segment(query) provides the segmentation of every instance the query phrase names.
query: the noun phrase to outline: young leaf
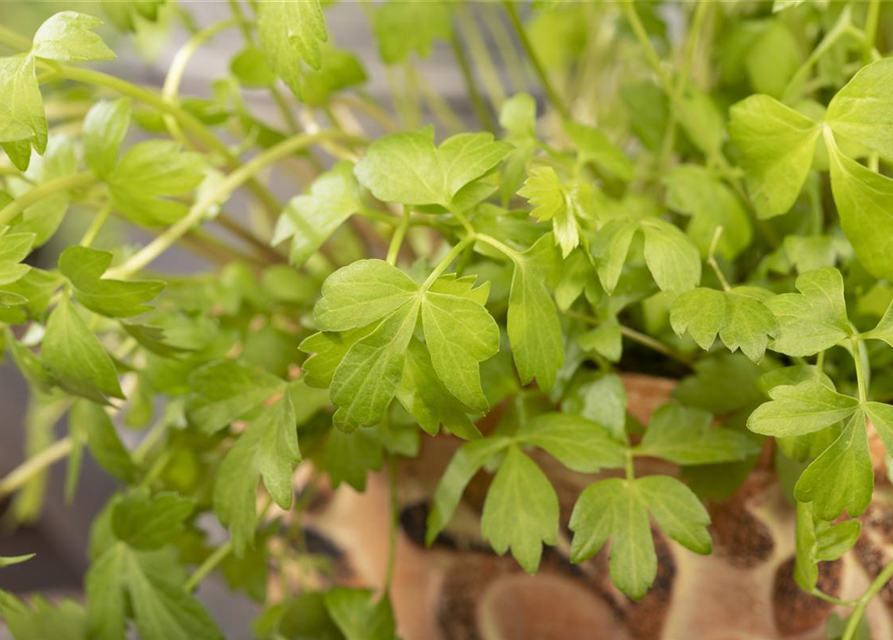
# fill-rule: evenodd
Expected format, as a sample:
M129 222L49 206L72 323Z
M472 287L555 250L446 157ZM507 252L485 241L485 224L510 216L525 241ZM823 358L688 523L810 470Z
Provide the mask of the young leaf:
M583 417L565 413L547 413L538 416L523 424L517 432L517 438L522 443L539 447L547 452L571 470L583 473L596 473L602 468L622 468L626 462L624 446L612 438L610 432L603 427Z
M659 288L663 291L680 293L698 286L701 276L701 260L697 249L692 243L678 228L667 222L656 218L648 218L640 221L640 226L644 234L644 255L647 266Z
M375 327L374 323L361 328L339 333L335 332L318 332L305 339L299 346L300 350L311 355L304 363L303 367L306 381L309 386L320 388L327 388L331 385L335 372L349 349L358 341L368 335Z
M518 195L527 199L530 205L534 207L530 214L542 221L551 220L556 244L561 247L563 257L566 258L580 242L580 234L575 215L576 204L561 182L551 166L534 166Z
M48 135L48 131L40 89L36 78L34 57L27 55L0 58L0 95L5 97L4 108L0 110L0 142L13 164L23 172L29 167L32 146L40 155L46 150Z
M55 14L49 18L38 28L33 38L32 55L45 59L66 62L103 61L117 59L115 53L108 48L99 36L90 30L102 24L102 20L92 16L70 11L64 11Z
M553 386L558 371L564 363L564 345L556 307L547 286L549 272L554 259L554 252L551 239L548 235L543 237L525 252L516 256L509 300L507 330L515 363L522 382L526 384L535 378L540 389L547 390Z
M31 553L33 554L29 554L17 556L0 556L0 568L8 567L14 565L23 563L33 558L37 554Z
M769 299L765 304L774 315L778 324L778 333L770 346L773 350L795 357L809 356L832 347L850 334L844 295L843 280L839 271L830 266L800 275L796 281L796 287L801 293L782 294Z
M30 271L31 266L21 263L30 253L35 239L34 233L9 233L7 228L1 228L0 233L0 285L9 285L21 279ZM12 306L8 304L4 306Z
M368 590L340 587L329 590L325 595L325 606L338 628L347 640L364 640L368 638L374 638L382 640L396 640L396 626L389 597L386 593L373 603L373 593Z
M707 528L710 523L708 512L690 489L675 478L657 475L640 478L635 481L635 489L647 507L651 515L666 535L693 552L704 555L710 554L712 550L712 540Z
M357 164L354 171L360 182L379 200L410 205L437 204L449 208L460 189L490 171L511 151L511 145L493 139L489 133L459 134L445 140L439 147L435 147L433 126L415 131L396 133L379 138L368 147L366 154Z
M676 403L667 403L655 411L640 443L633 451L637 455L658 457L680 465L714 464L744 459L760 450L752 440L742 433L721 427L711 427L712 416L704 411L684 407Z
M302 62L315 69L321 68L320 44L327 40L325 21L319 0L310 0L299 2L284 2L276 0L262 0L258 4L258 36L269 66L299 98L302 93Z
M834 521L845 509L850 517L856 517L862 514L871 500L874 478L865 425L865 415L860 408L854 413L834 443L809 465L802 473L794 488L795 499L802 502L812 502L816 516L825 521Z
M108 177L117 161L120 147L125 137L130 124L132 109L131 100L127 98L120 98L114 101L99 101L88 112L84 119L83 142L85 160L90 168L99 176L104 178Z
M112 259L112 253L79 246L71 246L63 252L59 259L59 269L70 281L74 288L75 297L85 307L97 313L110 317L128 317L138 315L152 309L146 303L156 297L165 286L161 281L125 281L102 279L102 275L108 268Z
M87 326L68 297L63 295L48 319L41 354L41 359L61 388L70 393L103 404L107 403L107 396L124 399L113 362L96 337Z
M294 491L292 480L294 468L302 459L298 445L295 412L291 401L287 394L283 399L264 409L224 458L218 471L213 494L214 507L222 523L231 528L236 555L242 556L247 547L252 546L257 522L256 505L257 482L261 476L271 496L282 509L290 508Z
M81 640L87 636L87 627L85 611L82 606L67 598L51 605L43 596L33 596L30 607L8 592L0 591L0 609L8 634L17 640L42 640L49 637L55 640Z
M513 556L527 572L533 574L538 568L542 552L542 544L554 545L557 540L559 509L557 494L548 479L538 466L516 446L511 446L490 486L484 504L481 522L481 532L498 554L502 555L511 548Z
M800 192L810 169L821 127L818 123L766 95L754 95L734 105L730 110L729 134L733 143L742 151L741 165L744 169L751 198L760 218L768 218L785 213L792 207Z
M834 97L829 104L826 116L826 122L835 133L864 145L877 152L885 158L893 158L893 121L890 117L890 111L893 106L893 93L890 89L890 84L893 79L893 65L889 59L882 58L861 68L852 78Z
M175 541L184 531L183 523L192 513L196 506L193 500L168 491L151 495L148 489L137 489L129 492L117 500L112 512L111 522L115 537L132 548L145 550L158 549Z
M373 15L373 27L382 60L387 64L392 64L406 60L412 51L422 58L427 58L436 39L449 39L452 32L450 11L448 3L435 1L400 1L392 0L379 6Z
M858 401L854 398L840 394L816 380L808 380L794 386L786 385L777 386L768 391L772 401L760 405L750 416L747 423L748 428L756 433L781 437L811 433L828 427L849 418L858 407Z
M596 262L599 279L606 292L612 294L618 282L633 239L638 229L638 225L635 221L628 219L616 219L609 222L599 230L591 246L592 253Z
M310 193L293 197L278 221L272 245L276 245L288 238L292 238L289 256L290 262L296 266L302 266L349 217L363 208L359 186L353 174L352 164L345 162L340 162L329 171L320 176L311 184Z
M129 453L120 440L111 420L103 407L92 402L84 400L79 400L73 406L70 413L69 420L72 431L85 434L91 454L103 470L123 482L130 483L134 482L138 476L138 470Z
M859 520L849 520L835 524L820 520L814 517L812 502L797 502L796 536L796 558L794 577L798 585L808 593L816 587L818 578L818 561L836 561L857 542L861 531L861 524Z
M565 121L564 126L566 132L578 150L578 156L581 162L593 162L600 167L609 171L622 180L627 181L631 180L633 176L633 165L620 149L613 145L604 133L593 127L570 121Z

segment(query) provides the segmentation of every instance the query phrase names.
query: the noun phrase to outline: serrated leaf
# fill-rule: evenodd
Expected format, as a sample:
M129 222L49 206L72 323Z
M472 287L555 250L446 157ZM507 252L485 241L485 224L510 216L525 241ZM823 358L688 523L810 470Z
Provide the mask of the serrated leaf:
M116 501L112 513L111 522L115 536L131 548L145 550L158 549L175 541L184 531L183 523L192 513L195 508L195 502L191 499L169 491L151 494L148 489L136 489L127 493Z
M99 18L71 11L64 11L55 14L42 23L34 35L31 52L35 57L63 62L105 61L117 59L115 53L108 48L99 36L90 30L104 23Z
M30 607L9 592L0 591L0 614L3 618L6 629L12 638L19 640L42 640L49 637L55 640L81 640L86 637L87 630L86 617L83 607L72 600L66 598L51 604L41 596L33 596Z
M772 401L760 405L750 416L747 423L748 428L755 433L780 437L799 435L815 432L849 418L858 407L859 402L854 398L840 394L816 380L808 380L794 386L784 385L777 386L768 391Z
M251 368L232 360L223 360L206 364L194 372L189 378L190 394L187 399L185 410L187 419L202 431L209 433L218 431L254 409L277 393L284 389L285 383L279 378L271 374Z
M87 326L67 296L62 296L47 322L40 358L61 388L74 395L80 396L101 404L107 404L107 397L124 398L113 362L96 337Z
M538 466L516 446L510 446L490 486L484 504L481 522L482 535L500 556L510 549L513 556L527 572L533 574L538 568L542 552L542 544L554 545L557 539L559 508L557 494L548 479Z
M675 478L657 475L640 478L635 481L636 491L647 506L651 515L665 534L688 549L702 555L710 554L712 550L712 540L707 528L711 522L708 512L690 489Z
M566 413L548 413L537 416L520 426L516 436L520 442L541 448L560 461L563 465L572 470L583 473L596 473L602 468L622 468L626 459L624 446L612 438L610 432L599 424L580 416Z
M850 334L844 295L843 279L839 271L830 266L800 275L796 281L796 287L801 293L782 294L766 300L765 304L774 315L778 324L778 334L770 345L771 349L795 357L810 356L835 345Z
M303 364L306 380L308 385L319 388L327 388L331 385L333 377L337 368L350 348L358 341L366 336L376 327L373 323L365 327L344 332L315 333L304 340L299 346L302 351L311 355Z
M258 4L258 35L261 47L266 55L268 65L273 71L299 98L302 93L302 62L317 70L321 65L320 45L327 40L325 20L319 0L308 0L300 2L284 2L280 0L262 0Z
M79 400L72 407L69 418L71 430L85 434L91 454L102 469L122 482L131 483L138 478L138 469L127 450L122 443L110 418L103 407L92 402L84 400Z
M810 169L821 127L818 123L769 96L763 95L754 95L732 106L730 110L729 135L743 153L741 163L744 170L751 198L760 218L768 218L785 213L792 207L800 192Z
M338 429L331 429L329 433L319 463L328 475L333 487L337 488L343 481L359 492L365 491L367 472L381 470L383 461L383 446L368 430L358 430L351 433L346 433Z
M655 411L640 443L633 451L637 455L657 457L682 465L709 464L742 460L760 450L745 434L721 427L711 427L712 415L702 410L684 407L677 403L667 403Z
M564 259L580 244L580 232L575 215L576 205L571 194L565 189L552 166L543 165L532 168L518 195L527 199L530 205L534 207L530 214L542 221L551 220L554 238L557 245L561 247Z

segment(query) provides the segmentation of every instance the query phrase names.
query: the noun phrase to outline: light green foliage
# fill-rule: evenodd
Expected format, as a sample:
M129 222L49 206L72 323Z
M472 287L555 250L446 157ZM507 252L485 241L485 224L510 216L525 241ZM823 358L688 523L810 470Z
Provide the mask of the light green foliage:
M887 158L893 157L893 119L890 114L893 107L893 94L890 89L890 83L893 78L893 65L889 59L881 59L860 69L842 89L838 91L828 105L826 116L826 122L835 133L866 146Z
M383 640L396 640L395 623L388 594L384 595L374 602L375 597L369 590L335 588L325 594L325 605L334 622L347 640L360 640L371 637Z
M23 171L29 167L31 147L41 154L46 150L48 133L42 97L36 77L34 57L19 55L10 57L0 58L0 95L4 96L3 106L0 110L0 143L15 166Z
M531 214L541 221L551 220L554 237L557 245L561 247L563 257L566 258L580 242L580 234L575 214L576 204L559 179L553 168L548 166L532 167L530 174L518 194L526 199L533 208Z
M303 2L281 2L274 0L261 0L258 6L258 36L269 66L278 77L300 98L302 91L303 63L317 69L321 66L320 44L328 39L323 13L318 0L310 0Z
M106 177L110 175L117 161L120 147L126 135L130 123L132 111L131 101L126 98L120 98L114 101L101 101L94 105L87 114L84 121L83 143L85 160L92 170L101 177Z
M811 502L797 502L796 561L794 575L798 585L806 591L810 591L816 587L818 576L818 562L837 560L855 544L861 532L861 523L857 520L846 520L835 525L815 518Z
M102 24L101 20L95 17L70 11L64 11L54 15L44 22L34 34L33 41L32 54L40 58L64 62L74 62L112 60L118 57L105 44L100 37L90 30Z
M414 52L422 58L428 57L436 39L449 39L452 33L449 6L446 2L415 0L404 1L390 0L374 11L373 28L378 44L380 57L385 64L394 64L406 60L410 53Z
M624 153L611 143L604 133L593 127L570 121L566 121L564 126L566 132L578 150L578 159L582 162L592 162L624 180L629 181L633 176L633 165Z

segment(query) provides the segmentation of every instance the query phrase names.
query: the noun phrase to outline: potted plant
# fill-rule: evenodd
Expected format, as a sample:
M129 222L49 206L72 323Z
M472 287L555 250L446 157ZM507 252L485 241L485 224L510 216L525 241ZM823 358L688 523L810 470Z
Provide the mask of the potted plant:
M27 460L0 481L14 519L36 518L47 472L66 459L66 495L74 496L85 451L119 484L93 525L83 599L48 602L0 592L0 613L14 638L222 638L226 633L195 591L213 575L260 606L251 633L258 638L546 638L887 637L890 632L888 451L893 450L893 380L888 373L893 339L893 65L888 57L890 6L869 2L499 3L386 2L341 8L368 18L381 60L362 60L329 33L319 0L214 4L214 23L198 27L190 4L109 2L93 13L55 12L31 34L0 27L0 231L0 322L4 352L31 387ZM104 22L145 41L180 23L190 31L159 88L142 86L93 64L115 59ZM195 52L222 37L240 39L226 70L201 98L180 90ZM433 48L445 53L466 87L469 118L423 70ZM373 65L385 70L391 92L387 107L362 88ZM196 253L202 268L174 274L164 259L176 248ZM19 570L24 556L0 558L0 572ZM274 117L252 108L259 94L279 111Z

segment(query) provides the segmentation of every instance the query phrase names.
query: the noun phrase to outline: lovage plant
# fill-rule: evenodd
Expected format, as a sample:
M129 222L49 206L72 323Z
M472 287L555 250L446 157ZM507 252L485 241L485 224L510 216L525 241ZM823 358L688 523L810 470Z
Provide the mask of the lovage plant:
M214 22L199 27L186 1L105 2L52 14L31 34L0 27L0 346L31 388L25 461L0 481L12 523L37 518L50 466L66 459L66 496L75 497L85 451L118 485L93 524L83 599L54 602L0 592L0 614L16 640L217 639L225 633L194 591L212 578L261 603L255 637L387 640L410 633L392 607L404 464L441 443L452 453L424 497L427 545L446 541L466 494L487 553L510 554L531 575L558 556L609 579L623 603L647 598L668 548L710 555L718 534L710 514L731 495L774 490L795 528L777 546L796 550L791 574L807 604L819 603L828 638L874 638L865 612L877 596L890 603L893 563L880 551L871 563L864 514L889 502L887 455L893 448L893 76L891 7L876 0L861 2L501 2L390 2L350 5L351 20L368 19L381 60L366 60L338 45L318 0L233 2L213 5ZM319 493L345 485L361 493L375 477L390 486L381 583L342 585L306 541L302 525ZM169 30L188 33L159 88L131 83L107 41L129 46L118 30L144 46ZM180 91L190 60L209 40L242 38L225 71L196 97ZM630 371L676 380L671 398L644 420L624 384ZM452 62L468 93L458 102L421 69L434 49ZM826 569L853 553L866 567L849 593ZM388 77L388 107L363 87L373 66ZM183 273L167 257L184 249L201 258ZM585 480L573 496L554 479L564 471ZM29 559L3 556L0 568Z

